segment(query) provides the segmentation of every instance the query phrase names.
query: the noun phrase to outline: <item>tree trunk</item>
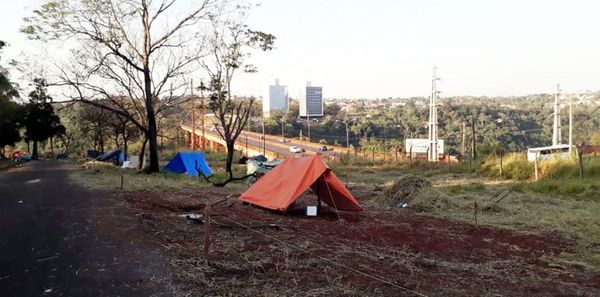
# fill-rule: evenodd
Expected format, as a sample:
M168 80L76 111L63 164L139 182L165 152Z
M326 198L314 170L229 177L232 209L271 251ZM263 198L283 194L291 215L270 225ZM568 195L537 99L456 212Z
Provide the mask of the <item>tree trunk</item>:
M27 152L31 152L30 146L30 142L28 139L27 141Z
M149 155L150 159L149 172L159 172L158 154L157 141L157 130L156 117L153 104L153 99L151 87L151 82L150 71L147 65L144 69L145 97L146 109L147 114L148 124L147 138L149 142Z
M54 158L54 147L53 136L51 136L50 139L50 149L52 158Z
M147 135L146 137L145 137L140 150L138 159L139 159L138 169L140 170L143 169L144 158L146 145L148 141Z
M38 143L35 139L33 142L33 146L32 159L37 160L38 158Z
M104 138L102 134L99 135L99 141L100 151L103 155L104 153Z
M128 140L125 133L122 134L123 138L123 145L124 159L127 160L128 154Z
M232 175L232 167L234 151L234 142L228 142L227 145L227 153L226 168L226 172L228 172L231 177Z

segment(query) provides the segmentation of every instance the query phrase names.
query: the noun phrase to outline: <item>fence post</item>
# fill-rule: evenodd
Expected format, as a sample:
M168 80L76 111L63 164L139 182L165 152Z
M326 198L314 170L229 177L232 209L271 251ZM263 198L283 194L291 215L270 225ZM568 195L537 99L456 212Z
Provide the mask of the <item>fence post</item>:
M538 181L538 176L539 178L538 171L538 152L536 152L535 157L534 163L535 177L535 181Z
M500 152L500 176L503 177L503 154L504 153Z
M584 174L583 171L583 165L582 158L583 154L581 150L579 148L577 151L578 154L579 170L580 179L583 179Z

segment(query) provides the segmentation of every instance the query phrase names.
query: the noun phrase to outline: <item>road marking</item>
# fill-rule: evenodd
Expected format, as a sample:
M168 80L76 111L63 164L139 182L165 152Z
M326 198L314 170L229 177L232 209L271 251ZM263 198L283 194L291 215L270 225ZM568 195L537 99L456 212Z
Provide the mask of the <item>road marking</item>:
M27 183L39 183L40 181L39 177L38 179L31 180L24 182Z

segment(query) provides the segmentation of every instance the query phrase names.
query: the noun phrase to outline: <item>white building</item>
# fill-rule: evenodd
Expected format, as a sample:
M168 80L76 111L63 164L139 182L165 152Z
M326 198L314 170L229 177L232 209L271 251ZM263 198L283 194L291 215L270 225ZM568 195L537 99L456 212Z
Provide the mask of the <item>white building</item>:
M411 154L411 152L413 156L423 155L427 155L429 151L429 147L430 139L405 139L405 154ZM438 157L444 157L444 139L437 139L437 147Z
M315 87L310 85L310 82L308 82L306 87L305 96L300 98L300 108L299 113L300 117L319 117L323 116L323 111L324 107L323 104L322 87Z
M279 81L277 78L275 81L275 85L269 85L269 92L267 97L266 95L262 102L263 104L263 114L268 117L271 111L280 110L285 113L289 110L289 102L288 95L287 86L279 85Z

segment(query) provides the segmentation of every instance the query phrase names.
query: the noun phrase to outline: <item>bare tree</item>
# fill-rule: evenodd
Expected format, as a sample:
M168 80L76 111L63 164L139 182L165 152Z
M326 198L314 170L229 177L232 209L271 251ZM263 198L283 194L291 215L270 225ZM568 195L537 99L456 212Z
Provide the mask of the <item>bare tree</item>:
M207 59L202 60L202 65L209 78L209 85L201 85L202 89L210 93L207 107L214 114L218 121L215 126L220 136L226 143L227 154L226 171L229 175L228 179L222 182L213 183L217 186L223 186L234 179L232 167L235 142L246 125L255 100L253 97L243 99L233 97L231 87L234 76L238 71L255 72L256 68L252 65L244 63L249 54L245 51L254 48L258 48L264 51L272 50L275 36L262 32L250 30L243 22L243 12L234 22L228 21L213 21L213 34L209 40L209 46L210 52Z
M46 0L41 9L34 11L34 16L25 20L29 23L21 30L33 39L74 41L73 58L69 64L59 65L58 85L68 89L73 99L88 103L112 112L128 120L142 132L149 143L150 171L155 173L159 170L157 146L157 116L163 108L173 103L177 96L164 96L166 92L176 90L184 94L186 85L183 76L194 70L194 64L202 57L203 39L208 21L225 8L227 0L209 0L193 1L192 7L183 7L185 0L113 0L91 1L69 0Z

